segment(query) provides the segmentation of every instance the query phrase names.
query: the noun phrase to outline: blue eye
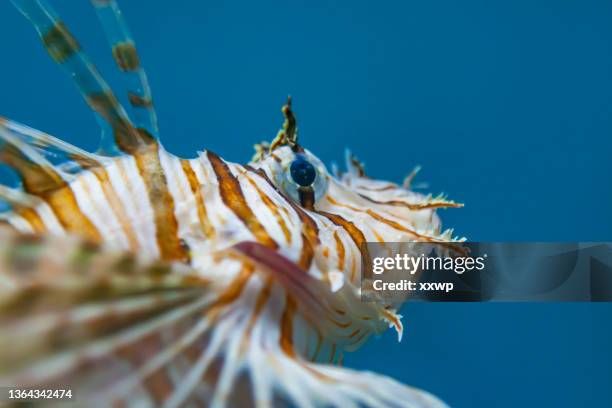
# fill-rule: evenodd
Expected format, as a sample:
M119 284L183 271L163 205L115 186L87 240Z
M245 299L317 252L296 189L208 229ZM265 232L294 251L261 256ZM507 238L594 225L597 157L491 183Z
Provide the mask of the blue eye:
M281 167L281 171L275 172L275 178L277 185L290 197L296 202L307 208L312 205L323 197L327 190L329 177L325 168L321 162L315 157L305 152L296 153L292 153L291 161L288 161Z
M309 187L314 183L317 173L315 168L306 158L301 155L297 155L295 159L290 166L290 170L291 176L294 182L303 187Z

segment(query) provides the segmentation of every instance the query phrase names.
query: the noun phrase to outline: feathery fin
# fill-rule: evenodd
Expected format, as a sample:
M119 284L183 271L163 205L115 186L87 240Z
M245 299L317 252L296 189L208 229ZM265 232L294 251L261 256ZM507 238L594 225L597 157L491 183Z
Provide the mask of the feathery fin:
M277 404L301 407L313 406L446 408L445 404L429 394L403 385L383 376L307 361L285 352L278 343L279 329L275 320L263 317L253 322L255 314L271 313L267 306L258 311L248 307L250 296L238 296L234 301L221 304L214 302L220 295L201 274L186 266L142 259L135 254L118 251L72 236L52 237L19 234L0 226L0 324L5 328L0 335L0 382L5 385L25 387L69 383L77 395L87 395L94 406L129 405L181 406L185 403L212 407L245 406L268 408ZM249 273L241 292L259 291L264 283ZM215 303L222 309L223 319L213 319ZM29 272L26 278L22 272L25 267Z

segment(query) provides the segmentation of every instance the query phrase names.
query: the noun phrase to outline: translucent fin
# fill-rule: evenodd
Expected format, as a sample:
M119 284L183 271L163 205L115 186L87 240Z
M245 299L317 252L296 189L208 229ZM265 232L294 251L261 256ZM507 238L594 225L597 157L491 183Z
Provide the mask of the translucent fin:
M60 168L67 173L76 173L82 169L90 168L102 165L109 159L105 157L90 153L43 132L39 131L17 122L0 117L0 130L7 132L21 142L30 147L55 166Z
M99 123L102 128L102 150L111 153L121 151L130 153L155 141L153 136L144 129L138 129L133 126L125 111L107 84L89 58L82 50L78 42L58 16L44 0L10 0L33 25L52 59L62 67L73 79L84 99L94 112Z
M112 55L119 69L123 72L127 87L127 96L133 112L132 118L136 127L145 129L152 135L157 138L158 134L157 119L150 88L145 70L140 64L140 59L135 44L116 1L112 0L91 0L105 32L108 42L112 49Z
M67 176L58 171L52 164L33 147L29 145L4 126L0 125L0 161L6 163L16 171L22 179L26 192L36 195L41 195L46 192L58 189L65 186Z

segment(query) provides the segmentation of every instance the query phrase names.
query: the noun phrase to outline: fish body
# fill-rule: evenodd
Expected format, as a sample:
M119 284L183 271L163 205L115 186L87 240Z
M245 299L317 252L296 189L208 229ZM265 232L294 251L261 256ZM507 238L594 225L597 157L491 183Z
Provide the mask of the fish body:
M20 174L21 188L0 187L0 195L12 208L4 214L0 252L0 384L14 386L71 385L93 405L126 404L130 406L300 406L376 406L439 407L446 406L430 394L405 386L385 377L340 367L344 352L355 350L371 336L393 326L401 337L400 305L361 301L362 261L368 257L366 242L460 242L449 230L443 232L436 209L461 206L442 197L421 194L410 190L411 174L404 185L370 179L354 156L347 155L347 172L329 172L323 163L298 140L297 125L290 101L281 109L286 121L273 141L256 145L256 156L247 164L230 163L208 150L191 159L178 158L165 150L157 137L157 121L146 76L115 1L92 1L108 37L119 69L125 73L131 117L120 104L70 32L44 1L14 0L15 5L32 22L52 58L72 75L82 95L101 123L103 153L88 153L53 137L7 119L0 119L0 159Z

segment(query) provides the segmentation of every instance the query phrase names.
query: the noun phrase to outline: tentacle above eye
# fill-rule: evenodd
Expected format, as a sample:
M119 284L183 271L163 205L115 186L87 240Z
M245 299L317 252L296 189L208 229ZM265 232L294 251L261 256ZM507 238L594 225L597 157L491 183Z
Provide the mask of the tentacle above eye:
M288 145L295 151L299 151L301 150L297 142L298 137L297 128L297 120L291 108L292 102L291 96L288 96L286 104L282 108L281 110L285 118L282 128L278 133L274 140L271 143L269 147L269 153L280 146Z

